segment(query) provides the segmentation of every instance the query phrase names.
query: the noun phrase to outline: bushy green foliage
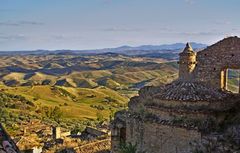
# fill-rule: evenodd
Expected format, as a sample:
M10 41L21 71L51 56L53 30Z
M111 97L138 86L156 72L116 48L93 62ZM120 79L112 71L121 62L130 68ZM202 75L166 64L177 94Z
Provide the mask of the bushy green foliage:
M43 108L42 106L42 114L46 117L50 119L52 119L56 121L59 121L61 118L63 114L61 110L58 106L53 107L55 108L51 107L44 106Z
M77 134L78 132L82 132L85 128L86 127L82 124L78 125L80 124L75 125L75 126L71 132L73 134Z
M121 143L120 146L120 152L123 153L136 153L137 149L137 144L133 145L132 143Z
M12 109L17 108L22 108L27 109L25 108L33 107L34 105L34 103L28 100L24 97L20 95L15 95L7 93L1 92L0 95L0 105L1 107L14 108Z

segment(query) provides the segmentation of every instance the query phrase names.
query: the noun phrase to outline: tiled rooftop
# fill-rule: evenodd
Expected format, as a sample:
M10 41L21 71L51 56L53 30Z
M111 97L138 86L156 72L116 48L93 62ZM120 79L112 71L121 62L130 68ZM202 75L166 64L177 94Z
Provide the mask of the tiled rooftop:
M172 100L189 101L215 101L220 100L227 97L229 95L228 94L224 92L214 88L209 87L199 82L188 82L176 81L172 83L164 86L160 92L153 97L156 98L168 100Z

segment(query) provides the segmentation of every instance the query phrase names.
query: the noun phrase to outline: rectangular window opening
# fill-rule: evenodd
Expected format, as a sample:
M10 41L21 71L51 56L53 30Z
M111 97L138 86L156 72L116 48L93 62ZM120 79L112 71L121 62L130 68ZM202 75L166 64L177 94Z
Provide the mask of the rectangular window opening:
M227 81L226 90L227 90L233 93L240 93L240 69L227 69L227 74L226 78L227 76L226 81Z

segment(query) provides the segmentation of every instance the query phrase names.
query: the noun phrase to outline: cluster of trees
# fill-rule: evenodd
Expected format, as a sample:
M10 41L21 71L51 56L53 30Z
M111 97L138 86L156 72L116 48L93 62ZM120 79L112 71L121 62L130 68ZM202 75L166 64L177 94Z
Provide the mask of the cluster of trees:
M0 106L3 107L10 107L15 104L16 105L17 103L21 103L22 105L26 104L24 105L34 106L34 103L33 102L28 100L24 97L20 95L15 95L7 93L1 92L0 95Z
M20 126L23 121L27 122L31 120L32 119L40 119L40 117L36 115L31 115L26 112L16 112L12 111L5 107L0 107L0 121L5 127L10 134L13 135L19 131L20 130Z
M60 108L61 107L56 106L54 107L50 107L45 106L41 107L35 112L43 114L42 115L42 117L50 119L55 121L58 122L62 119L63 113Z
M0 94L0 107L4 109L6 108L7 109L14 109L29 110L34 109L34 105L35 106L33 102L20 95L16 95L2 92Z

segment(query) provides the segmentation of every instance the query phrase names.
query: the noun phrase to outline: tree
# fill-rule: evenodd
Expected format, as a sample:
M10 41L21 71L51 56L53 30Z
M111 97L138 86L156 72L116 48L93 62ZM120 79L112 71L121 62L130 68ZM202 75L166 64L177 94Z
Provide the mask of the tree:
M55 107L52 112L52 117L55 121L59 121L59 118L60 120L63 114L60 108L61 107L56 106Z
M50 108L46 106L42 107L42 109L44 111L42 111L47 118L52 119L56 121L59 121L59 118L60 120L63 114L60 108L61 107L55 106L54 108L50 107Z

